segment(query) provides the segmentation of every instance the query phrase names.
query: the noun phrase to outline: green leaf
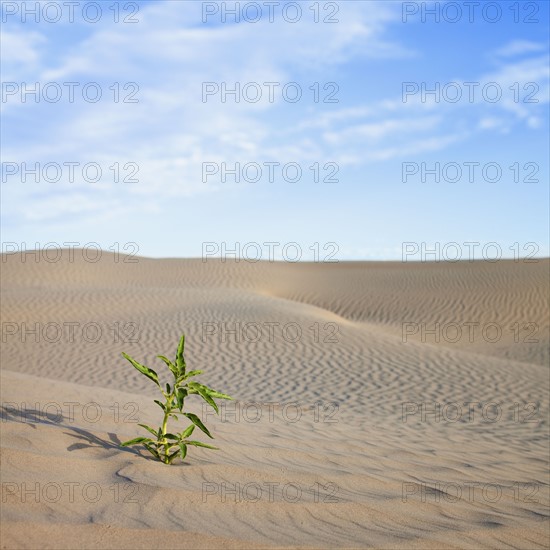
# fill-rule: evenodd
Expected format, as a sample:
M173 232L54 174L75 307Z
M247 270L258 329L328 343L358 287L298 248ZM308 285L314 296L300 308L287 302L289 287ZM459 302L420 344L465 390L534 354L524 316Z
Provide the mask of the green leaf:
M122 356L126 358L137 370L156 383L160 388L160 384L159 382L157 373L153 370L139 363L126 354L127 353L122 352Z
M179 375L184 374L186 366L184 358L185 335L182 335L180 339L177 351L176 358L176 367Z
M217 405L207 392L201 388L201 389L198 390L202 398L215 410L217 414L219 414L219 410Z
M154 441L149 438L142 437L138 437L131 440L129 440L123 443L121 443L121 446L126 446L138 444L146 442L154 443L152 442Z
M234 398L228 395L214 390L210 390L209 393L210 396L214 398L224 399L229 400L234 400Z
M182 413L187 417L200 429L208 436L213 439L213 437L205 426L199 418L198 416L192 413Z
M234 399L230 396L226 394L217 391L207 386L201 384L202 389L204 389L211 397L216 398L233 400Z
M195 428L195 426L196 425L192 424L181 433L181 439L184 439L190 436L193 432Z
M157 450L153 448L150 444L146 443L143 443L143 444L150 453L158 459L160 460L161 459L159 454Z
M182 460L184 460L186 456L187 452L187 446L185 443L181 442L180 443L180 452Z
M188 382L189 393L192 394L198 394L200 389L203 388L202 384L200 384L196 382Z
M161 407L164 412L166 412L166 408L164 404L158 400L154 400L155 403Z
M203 373L203 371L201 370L193 370L186 374L182 377L182 380L184 380L191 377L196 376Z
M197 441L188 441L190 440L186 441L185 440L185 444L199 447L203 447L211 449L219 450L219 448L213 446Z
M178 388L176 392L176 397L178 405L179 410L181 411L183 410L184 400L186 396L187 398L188 392L185 388L184 388Z
M166 383L166 389L168 396L171 394L171 388L169 383Z
M187 385L191 388L197 391L197 394L201 388L203 390L207 393L214 398L227 399L232 400L234 399L230 396L217 391L205 385L195 382L191 382Z
M179 440L181 438L176 435L171 433L166 433L164 437L168 438L169 439Z
M172 463L172 462L180 452L180 451L179 447L175 452L169 455L167 461L168 459L168 464Z
M157 357L161 359L168 367L175 377L179 374L177 368L169 359L162 355L158 355Z
M155 430L149 426L148 426L144 424L138 424L138 426L140 426L144 428L152 434L157 437L158 437L158 430Z

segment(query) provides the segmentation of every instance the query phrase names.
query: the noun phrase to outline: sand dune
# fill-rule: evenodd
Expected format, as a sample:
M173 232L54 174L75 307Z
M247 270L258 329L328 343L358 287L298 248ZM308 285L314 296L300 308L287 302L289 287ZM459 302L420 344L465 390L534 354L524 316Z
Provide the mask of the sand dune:
M2 548L216 548L545 548L549 547L548 418L549 377L548 260L530 263L508 261L447 264L368 263L302 264L137 258L132 264L105 252L97 263L86 262L78 250L72 259L67 250L56 264L15 255L2 256ZM181 332L187 334L186 358L191 367L205 370L204 381L233 395L237 402L208 419L221 451L194 449L185 463L166 467L131 449L119 449L118 442L141 434L135 421L158 425L155 387L119 357L122 350L161 372L159 353L172 355ZM207 414L196 404L196 414Z

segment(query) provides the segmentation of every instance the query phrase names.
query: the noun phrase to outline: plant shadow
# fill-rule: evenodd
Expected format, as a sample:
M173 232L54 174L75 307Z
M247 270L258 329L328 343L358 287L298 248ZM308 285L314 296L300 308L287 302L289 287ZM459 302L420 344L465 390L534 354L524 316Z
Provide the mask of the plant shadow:
M24 407L19 408L16 404L7 403L0 406L0 418L2 423L7 422L15 422L25 424L36 430L36 424L58 425L63 423L67 419L60 411L54 414L45 410L33 409L24 408Z
M88 430L68 425L66 424L72 421L70 417L64 416L59 409L55 413L44 410L40 410L36 408L26 408L15 403L5 403L0 406L0 422L14 422L24 424L29 426L33 429L37 429L37 424L42 424L62 427L69 430L63 433L80 441L72 444L67 447L67 451L71 452L81 450L87 448L100 448L113 451L130 453L145 459L154 461L157 460L144 450L130 447L121 447L122 442L115 433L107 433L108 438L104 438Z
M64 432L71 437L80 440L66 448L70 452L80 450L87 448L100 448L113 451L130 453L148 460L155 460L153 456L148 456L143 450L129 447L122 447L120 438L114 433L107 433L108 439L103 438L92 432L81 428L71 427L68 432Z

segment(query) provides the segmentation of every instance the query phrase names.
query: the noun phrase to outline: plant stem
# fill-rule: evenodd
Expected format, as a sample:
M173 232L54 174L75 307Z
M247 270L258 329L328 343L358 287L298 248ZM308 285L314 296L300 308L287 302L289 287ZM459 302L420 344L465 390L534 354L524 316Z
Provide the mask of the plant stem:
M166 433L168 416L168 412L165 412L163 420L162 429L162 439L164 442L165 451L164 462L166 463L168 451L166 437L165 438Z
M169 445L167 439L166 441L167 424L170 412L171 412L171 406L173 399L173 391L168 397L167 395L167 400L165 406L165 411L161 431L162 429L162 439L164 442L164 453L165 451L164 459L164 463L168 464Z

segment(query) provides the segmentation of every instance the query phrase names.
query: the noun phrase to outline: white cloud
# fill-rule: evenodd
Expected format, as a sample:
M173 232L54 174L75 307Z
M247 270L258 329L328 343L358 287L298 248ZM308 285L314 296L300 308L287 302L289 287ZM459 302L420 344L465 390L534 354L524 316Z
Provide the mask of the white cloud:
M323 129L322 137L333 147L346 149L345 154L350 164L372 161L384 161L408 155L442 149L454 143L464 140L480 131L491 131L506 135L518 123L530 129L540 128L544 119L545 107L549 100L548 69L548 55L532 55L517 61L499 62L498 68L491 72L476 76L468 75L451 79L461 88L462 96L456 103L445 101L444 83L440 83L440 98L428 93L424 99L420 92L408 97L405 103L401 97L389 98L370 105L358 105L302 120L297 126L298 130L313 128ZM492 102L494 90L499 90L502 95L498 101ZM470 98L470 88L464 82L477 83ZM367 154L360 154L366 143L369 147ZM429 83L425 88L434 89L433 83ZM523 51L535 51L523 45Z
M13 56L10 67L23 75L35 71L39 81L100 81L108 98L111 83L134 81L140 85L138 105L105 101L94 104L80 102L55 111L50 105L14 104L9 109L10 120L39 120L43 132L39 138L6 147L4 158L14 161L55 159L99 163L104 167L132 161L139 163L139 183L119 188L105 178L100 189L115 211L130 197L148 197L151 208L168 197L215 192L217 185L202 181L202 162L317 161L328 158L344 165L359 165L442 149L463 140L478 131L507 131L516 121L507 116L511 112L531 129L540 126L539 105L516 103L510 99L493 106L483 102L454 104L429 101L422 103L417 95L405 103L396 95L374 103L360 103L345 109L297 108L291 120L284 116L292 106L268 102L267 92L259 103L221 103L218 97L205 103L200 99L203 81L235 83L308 81L319 80L333 68L345 68L349 60L407 56L402 45L389 41L385 33L389 24L400 21L399 6L389 2L340 2L339 25L314 24L310 18L297 25L262 22L252 24L201 26L199 2L166 2L149 3L139 14L139 25L98 26L89 36L54 55L46 38L39 33L3 32L8 47L4 54ZM33 188L28 187L27 197L17 201L22 217L32 222L68 214L87 215L102 209L105 201L93 200L61 182L69 198L53 197L50 202L32 197ZM521 61L499 65L493 73L479 76L466 75L461 81L500 82L504 91L514 82L538 82L541 103L548 101L547 56L529 56ZM516 42L503 49L499 55L531 54L538 51L532 43ZM27 208L27 200L46 205L42 214ZM48 184L41 184L42 191L48 191Z
M381 121L350 126L339 132L327 132L323 136L326 141L332 144L340 144L351 141L356 142L365 140L368 142L379 142L384 138L393 137L399 134L430 130L434 129L440 121L440 117L430 117L409 118L393 119L385 119Z
M530 53L546 51L547 50L547 46L543 44L525 40L514 40L494 52L497 57L511 57Z
M45 36L40 33L35 31L25 32L16 29L12 30L3 29L0 35L2 74L2 80L5 82L22 80L30 76L37 67L42 58L42 53L46 40Z
M91 104L80 101L59 112L59 116L52 117L50 105L12 104L9 114L16 119L18 112L32 114L43 122L55 140L30 142L23 151L17 145L7 149L6 158L20 161L62 159L84 163L95 162L108 167L114 162L138 161L140 183L126 188L125 193L146 194L155 197L208 192L213 187L202 182L201 165L203 161L260 159L281 161L308 159L316 152L323 154L307 133L293 137L291 146L286 137L292 129L274 123L273 112L279 108L281 101L270 103L264 82L290 82L306 72L317 76L324 66L341 64L354 56L372 57L404 54L399 46L382 39L385 27L396 15L396 10L384 4L341 3L338 25L316 24L307 16L298 25L267 23L208 26L200 25L200 10L195 3L167 2L152 3L141 10L138 25L100 26L80 43L49 59L40 76L41 81L59 81L100 82L105 98L110 97L109 85L115 82L136 81L139 85L139 104L116 104L109 101ZM263 100L257 103L221 103L218 97L205 103L200 98L204 81L227 82L230 88L236 83L259 82L264 90ZM22 64L37 61L29 52Z

